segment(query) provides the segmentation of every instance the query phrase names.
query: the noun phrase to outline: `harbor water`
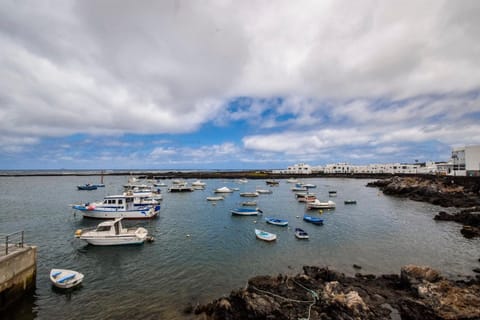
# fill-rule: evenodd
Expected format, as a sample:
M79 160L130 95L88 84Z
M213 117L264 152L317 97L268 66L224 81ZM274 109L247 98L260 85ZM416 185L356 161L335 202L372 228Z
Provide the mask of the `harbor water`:
M217 179L205 180L207 188L189 193L170 193L164 188L159 218L143 221L124 221L125 226L143 226L156 238L155 242L136 246L98 247L88 245L74 237L75 230L97 226L100 221L85 219L71 209L70 204L104 199L104 195L121 193L127 176L105 176L105 187L92 191L78 191L76 185L98 182L99 177L71 176L50 177L0 177L0 233L9 233L19 230L25 230L25 242L38 247L37 284L34 294L26 298L20 306L5 316L10 319L194 319L194 314L184 312L190 307L229 294L231 290L243 287L250 277L263 274L297 274L304 265L329 266L351 275L357 272L351 265L362 265L361 273L399 273L401 266L408 264L429 265L450 276L472 275L472 269L477 267L480 256L480 241L465 239L459 231L462 225L448 222L437 222L432 219L442 208L428 204L384 195L375 188L364 187L369 180L330 178L303 179L303 183L313 183L318 187L310 190L321 200L334 200L338 206L333 210L310 210L309 214L324 218L324 226L316 226L302 221L305 206L297 201L291 189L293 185L281 179L278 187L268 187L264 180L250 180L244 185L232 180ZM75 269L85 275L82 287L66 292L58 291L50 284L49 273L51 268ZM249 200L256 200L264 216L237 217L231 215L230 210ZM224 186L240 188L232 194L226 194L224 201L206 202L206 196L213 196L213 189ZM254 228L276 233L278 238L272 244L255 239ZM257 186L274 192L254 198L241 198L239 192L255 191ZM289 220L288 228L266 224L264 220L268 216ZM309 233L310 240L297 240L294 235L294 227L301 227ZM352 205L343 204L346 199L358 200ZM336 190L338 196L330 198L328 191ZM164 180L169 185L172 180Z

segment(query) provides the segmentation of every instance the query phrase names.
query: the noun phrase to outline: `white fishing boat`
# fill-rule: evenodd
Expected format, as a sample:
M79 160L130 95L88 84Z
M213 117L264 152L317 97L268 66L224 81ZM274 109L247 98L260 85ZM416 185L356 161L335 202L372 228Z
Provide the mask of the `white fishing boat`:
M218 193L233 193L234 190L229 188L225 186L225 187L218 188L213 192Z
M205 187L206 185L206 183L201 181L202 180L197 180L193 182L190 184L194 187Z
M81 212L84 218L112 219L118 218L135 219L147 219L156 217L160 211L160 204L140 204L142 199L132 193L132 194L126 193L122 195L114 195L106 196L102 202L93 202L77 205L73 205L72 208Z
M78 229L75 233L75 237L85 241L91 245L106 246L120 245L141 244L146 240L149 240L148 236L148 232L144 227L124 228L121 222L122 218L117 218L119 219L101 222L95 229L85 230Z
M268 242L276 240L277 237L276 234L275 234L265 231L257 229L255 229L255 233L257 238L261 240L268 241Z
M219 201L224 200L224 197L222 196L210 196L205 198L207 199L205 200L210 201Z
M272 194L273 192L272 190L259 188L257 186L256 192L259 194Z
M255 207L257 206L257 202L255 201L245 201L240 204L243 206L255 206Z
M50 279L53 285L59 288L64 289L72 288L79 285L83 281L84 275L76 271L65 269L51 269L50 274Z
M188 186L185 182L184 184L180 183L176 183L178 184L173 184L168 188L168 192L193 192L194 190L194 188L190 186Z
M239 194L242 197L258 197L259 195L259 193L257 192L243 192Z
M299 182L299 180L295 178L290 178L285 181L288 183L295 183L295 184Z
M335 202L328 200L327 202L323 202L317 199L313 200L315 201L307 202L306 204L306 208L309 209L334 209L336 206Z

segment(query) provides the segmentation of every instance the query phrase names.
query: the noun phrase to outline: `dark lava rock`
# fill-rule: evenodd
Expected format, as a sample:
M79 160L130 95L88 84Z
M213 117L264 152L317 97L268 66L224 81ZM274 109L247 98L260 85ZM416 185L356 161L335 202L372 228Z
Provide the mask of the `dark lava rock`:
M233 291L230 295L196 307L195 313L203 315L204 319L297 319L310 317L310 319L418 319L480 319L480 280L460 281L453 281L443 278L438 271L428 267L409 265L402 268L401 275L386 275L375 277L348 277L329 268L303 267L304 273L293 276L280 275L273 277L261 276L250 279L246 288Z
M384 194L403 197L407 197L413 200L427 202L445 207L465 207L480 206L480 198L479 193L480 179L473 179L465 178L463 179L447 177L437 177L433 176L429 177L412 176L402 177L396 176L391 178L376 181L368 183L367 186L380 188Z

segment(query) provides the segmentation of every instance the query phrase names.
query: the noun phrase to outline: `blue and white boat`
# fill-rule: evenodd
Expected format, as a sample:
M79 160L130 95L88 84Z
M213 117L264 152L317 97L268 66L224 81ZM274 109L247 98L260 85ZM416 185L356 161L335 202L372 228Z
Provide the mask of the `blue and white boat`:
M265 231L257 229L255 229L255 233L257 238L261 240L268 241L268 242L276 240L277 237L276 234L275 234Z
M51 269L50 274L50 279L53 285L59 288L64 289L72 288L80 284L84 278L83 274L73 270L61 269Z
M307 222L317 225L323 225L323 219L315 217L308 215L304 215L303 219Z
M267 223L279 226L287 226L288 224L288 220L275 218L271 217L266 217L265 219Z
M103 201L97 202L92 202L79 205L73 205L72 208L81 212L84 218L113 219L119 218L132 219L147 219L156 217L160 211L160 205L156 202L141 204L142 198L132 194L126 193L122 195L114 195L106 196Z
M80 190L96 190L98 188L97 185L87 184L89 183L82 185L77 185L77 189Z
M299 239L309 239L309 236L307 232L300 228L295 228L295 236Z
M252 209L254 208L238 208L231 210L232 215L246 216L250 216L257 215L264 212L262 212L259 208Z

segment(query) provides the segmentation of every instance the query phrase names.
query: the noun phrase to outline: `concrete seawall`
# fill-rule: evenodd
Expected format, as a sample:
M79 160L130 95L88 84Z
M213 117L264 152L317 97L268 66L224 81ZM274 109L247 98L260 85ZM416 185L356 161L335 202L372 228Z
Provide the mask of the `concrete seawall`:
M35 289L36 277L37 246L25 246L22 248L9 249L8 255L5 255L5 246L0 246L1 253L0 256L0 311L4 310L9 306L20 299L26 293L30 292Z

